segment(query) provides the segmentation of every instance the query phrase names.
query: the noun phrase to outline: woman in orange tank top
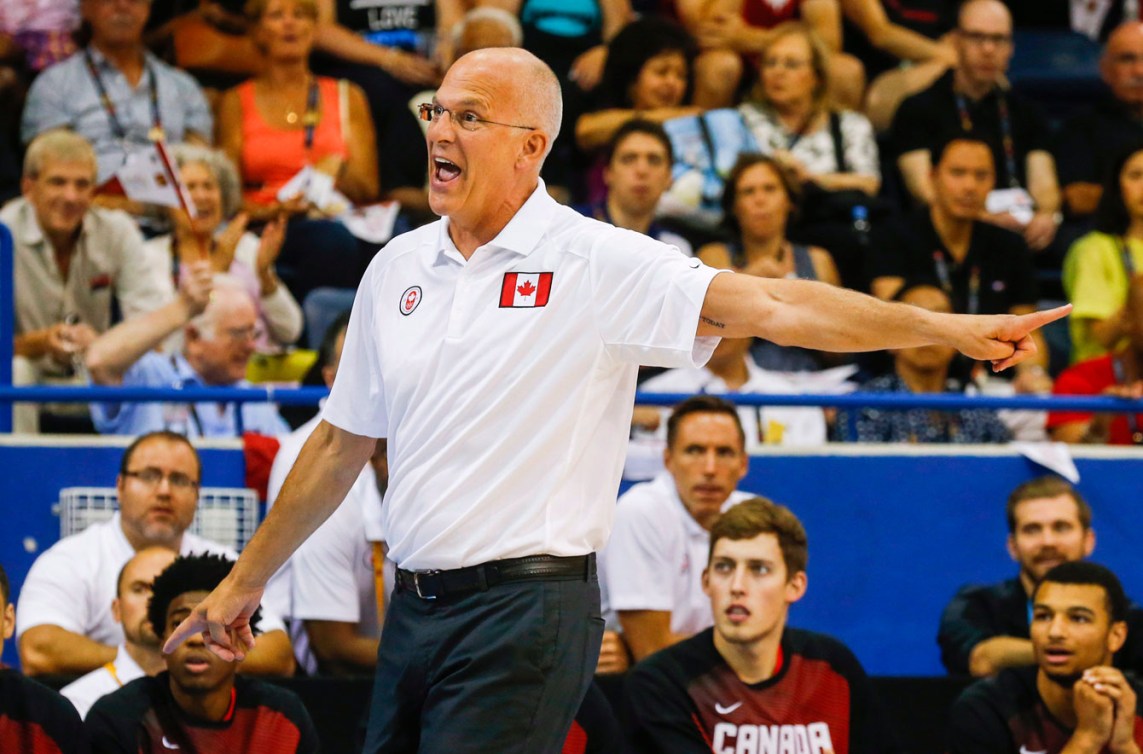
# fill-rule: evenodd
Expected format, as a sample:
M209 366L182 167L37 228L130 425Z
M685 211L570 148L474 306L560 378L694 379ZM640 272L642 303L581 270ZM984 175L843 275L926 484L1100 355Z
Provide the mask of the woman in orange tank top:
M333 178L333 188L354 204L368 204L379 199L379 180L374 127L363 91L351 83L313 75L307 66L318 18L316 0L254 0L247 4L252 39L265 57L263 73L224 93L219 103L218 143L240 169L245 209L253 223L285 215L290 220L278 265L279 276L299 301L316 287L354 288L375 247L361 244L340 223L324 218L345 209L330 201L319 207L301 195L279 199L278 194L291 178L308 166Z

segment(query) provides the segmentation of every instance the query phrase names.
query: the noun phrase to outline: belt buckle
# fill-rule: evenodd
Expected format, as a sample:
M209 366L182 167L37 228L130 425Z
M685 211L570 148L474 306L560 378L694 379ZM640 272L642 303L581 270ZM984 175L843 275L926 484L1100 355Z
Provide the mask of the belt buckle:
M413 571L413 581L415 592L420 599L433 600L437 599L437 595L430 595L422 592L420 581L420 577L422 574L427 575L431 575L439 573L439 570L431 570L427 571Z

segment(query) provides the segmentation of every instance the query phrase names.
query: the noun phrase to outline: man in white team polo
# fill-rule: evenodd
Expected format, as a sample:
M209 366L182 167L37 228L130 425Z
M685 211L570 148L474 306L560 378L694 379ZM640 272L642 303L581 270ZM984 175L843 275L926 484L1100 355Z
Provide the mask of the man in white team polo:
M715 396L699 395L677 404L667 421L667 446L663 454L666 470L650 481L635 485L619 498L611 539L598 558L606 620L618 623L635 662L713 625L709 599L703 591L701 574L707 563L710 528L725 508L752 496L735 488L749 469L744 432L735 405Z
M388 437L390 478L382 515L390 556L400 568L383 629L365 751L558 752L592 676L603 630L593 555L607 540L629 430L638 364L693 367L706 361L720 337L756 336L823 350L870 350L944 342L1004 369L1035 351L1028 331L1067 314L1067 308L1021 317L961 317L878 301L861 294L811 282L722 274L652 239L581 216L549 198L538 173L561 124L559 80L541 61L520 48L495 48L469 53L451 66L433 102L426 105L430 205L443 219L392 240L372 261L356 297L338 375L319 424L304 447L272 510L225 581L168 637L167 651L195 632L224 659L243 656L254 643L248 625L267 579L344 498L381 437Z

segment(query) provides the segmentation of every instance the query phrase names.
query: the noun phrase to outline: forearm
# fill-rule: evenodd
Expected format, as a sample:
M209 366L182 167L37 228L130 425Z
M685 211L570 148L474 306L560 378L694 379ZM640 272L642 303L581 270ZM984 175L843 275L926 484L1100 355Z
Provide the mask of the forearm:
M373 450L376 441L372 438L355 435L321 421L308 439L286 480L272 509L243 552L229 578L244 588L261 588L306 538L323 523L344 499Z
M1035 661L1030 640L1011 636L997 636L980 642L972 650L969 657L969 673L975 677L984 677L992 675L1004 668L1032 665Z
M353 202L358 205L365 205L375 202L379 196L380 186L376 160L369 161L361 160L349 160L336 185L337 189Z
M315 49L346 61L377 66L385 69L393 60L395 52L389 48L371 43L338 23L320 24L315 34Z
M77 675L86 673L114 660L117 649L54 625L41 625L30 628L19 638L19 653L23 672L28 675L55 674Z
M1060 210L1061 204L1061 194L1056 174L1054 160L1048 152L1042 151L1036 151L1029 154L1026 161L1028 191L1035 203L1037 212L1051 214Z
M372 670L376 665L379 642L377 639L359 635L353 623L317 620L305 620L305 625L314 653L323 664L332 665L343 670Z
M917 62L922 62L941 57L942 49L939 43L907 28L889 22L874 41L871 37L871 41L878 49L899 59Z
M673 633L670 628L670 619L671 615L669 611L642 610L621 610L618 617L623 630L623 635L635 661L639 662L654 653L686 638L686 636Z
M872 196L876 195L880 185L880 180L876 176L851 173L832 173L814 176L812 181L825 190L832 191L849 190L853 189L861 191Z
M862 293L813 281L761 278L747 275L722 273L713 278L706 295L699 334L726 337L761 337L781 345L839 352L852 352L911 347L937 343L953 345L956 318L897 303L885 302Z
M275 342L285 345L294 343L300 336L303 326L303 314L301 308L285 286L277 282L271 293L267 293L265 284L262 288L263 295L261 300L261 304L270 336Z
M154 311L122 322L94 340L88 348L85 360L86 367L93 383L101 385L119 384L125 372L146 353L156 348L171 334L187 323L192 315L191 309L182 296Z

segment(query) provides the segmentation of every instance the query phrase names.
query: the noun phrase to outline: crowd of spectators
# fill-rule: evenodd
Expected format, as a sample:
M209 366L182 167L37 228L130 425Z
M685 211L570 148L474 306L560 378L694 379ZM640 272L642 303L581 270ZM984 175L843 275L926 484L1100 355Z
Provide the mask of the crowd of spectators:
M365 267L384 245L353 221L380 202L396 205L395 232L428 222L422 105L456 56L485 45L523 45L550 63L564 84L565 127L543 174L550 193L589 215L666 241L712 265L752 274L822 280L892 298L919 284L940 288L956 312L1021 313L1065 297L1076 305L1068 327L1038 338L1039 354L1005 382L954 358L942 391L995 394L1135 394L1133 370L1119 369L1097 390L1069 379L1052 384L1066 366L1111 353L1113 365L1130 362L1127 292L1143 257L1142 183L1143 26L1115 1L1094 16L1038 14L1018 0L708 2L436 0L365 8L326 0L178 3L160 8L147 0L39 0L13 3L0 14L0 96L15 107L0 108L0 217L15 238L15 384L239 384L239 355L251 358L250 378L322 384L313 351L328 323L349 304ZM162 343L113 354L110 375L107 348L90 349L112 326L170 304L198 258L245 289L255 308L256 327L225 326L229 338L247 334L251 343L235 344L233 373L220 377L176 368L185 344L180 322L164 321ZM1045 28L1059 35L1082 34L1104 45L1098 61L1105 88L1066 110L1024 94L1008 77L1022 38ZM792 374L847 365L835 357L756 341L734 370L757 391L808 392ZM164 207L125 195L121 175L146 158L157 141L165 144L187 190L180 207ZM100 406L17 405L15 431L127 431ZM938 426L905 433L857 432L829 411L825 440L933 441L948 434ZM1101 432L1076 432L1002 413L1011 437L1103 442ZM893 359L886 355L850 360L850 387L893 381ZM172 367L150 383L121 378L154 345ZM185 409L157 412L157 426L178 428ZM1116 444L1139 434L1112 432L1107 440ZM1004 441L1002 432L974 435Z
M1030 0L448 0L366 3L331 0L13 0L0 8L0 220L14 240L13 383L191 388L248 386L269 358L285 366L268 379L332 385L354 288L383 244L353 221L382 202L396 206L394 233L429 222L423 130L443 71L462 53L485 46L525 46L552 66L564 86L564 128L543 171L548 192L582 213L666 242L709 265L759 276L818 280L937 311L1022 314L1063 298L1075 304L1067 329L1036 338L1039 352L1004 381L937 345L851 359L751 340L724 340L705 369L640 374L647 393L1017 393L1143 398L1143 28L1136 2L1089 3L1103 10L1054 15ZM63 692L88 719L93 743L157 737L190 747L247 745L219 732L243 727L312 750L313 722L294 698L241 676L195 643L164 659L158 640L224 576L234 552L189 534L202 467L188 438L234 437L248 431L281 439L270 479L270 503L315 423L267 404L200 401L184 403L17 404L14 431L80 431L133 436L117 481L120 513L46 550L29 573L13 615L0 577L0 640L15 632L24 673L83 676ZM786 608L804 593L804 531L788 510L751 501L752 517L718 530L720 515L755 493L738 490L751 451L766 443L1001 443L1026 436L1028 417L969 408L955 411L738 407L706 394L669 410L635 407L627 477L641 482L619 499L612 542L599 558L606 631L598 672L618 674L655 655L633 678L651 693L679 693L680 667L700 661L751 686L796 670L744 664L727 648L740 622L710 610L746 588L731 578L750 551L726 544L761 539L786 582L775 625L781 638ZM259 647L239 668L243 674L358 674L373 667L393 569L376 525L388 475L383 441L344 505L275 577L267 591ZM1092 554L1091 511L1070 486L1043 481L1012 493L1008 548L1020 568L1018 579L957 594L940 624L942 656L950 672L984 676L1053 664L1028 624L1052 620L1060 588L1029 609L1051 567ZM1091 38L1106 89L1063 113L1026 94L1008 77L1024 31L1042 28ZM815 721L738 717L733 729L635 707L641 745L669 750L696 736L741 743L770 723L791 737L822 734ZM1143 445L1142 415L1052 411L1036 415L1030 436L1076 443ZM124 194L126 171L153 154L169 154L186 192L177 208ZM18 696L51 736L81 738L69 709L0 670L0 703ZM780 646L836 665L838 680L864 692L868 680L850 653L827 637L801 632ZM1138 666L1137 637L1111 632L1116 664ZM1104 574L1063 572L1060 584L1116 589ZM1019 684L1006 677L960 706L989 705ZM582 723L597 732L599 701L593 689ZM875 706L841 714L858 729L874 717ZM1139 622L1133 610L1104 616L1108 624ZM186 720L234 721L242 726L195 726ZM1121 677L1103 674L1103 685L1121 689Z

